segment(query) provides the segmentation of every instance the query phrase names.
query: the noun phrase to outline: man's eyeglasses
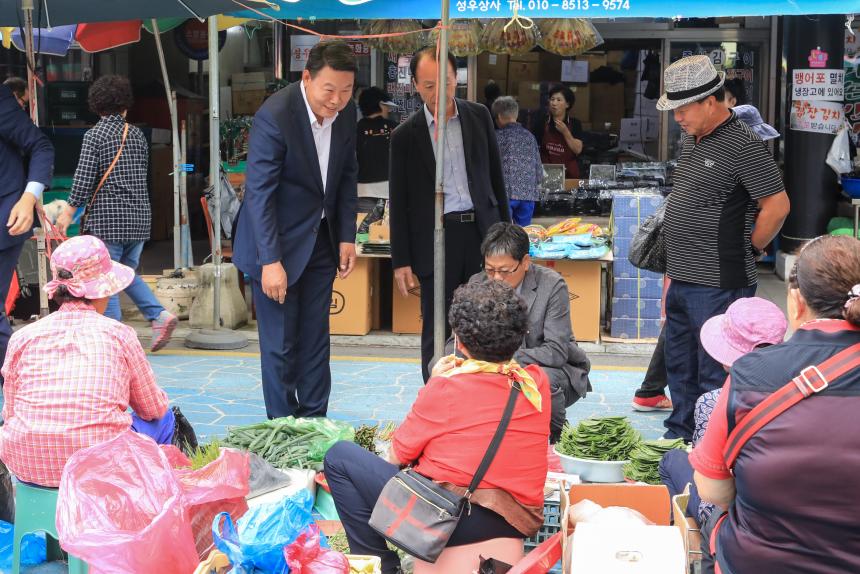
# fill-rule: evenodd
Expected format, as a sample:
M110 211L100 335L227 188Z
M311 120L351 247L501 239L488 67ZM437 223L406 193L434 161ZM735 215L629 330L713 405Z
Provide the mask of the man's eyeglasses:
M504 277L512 275L517 272L522 262L521 260L513 269L504 269L500 268L498 269L490 267L484 267L485 273L489 276L502 276Z

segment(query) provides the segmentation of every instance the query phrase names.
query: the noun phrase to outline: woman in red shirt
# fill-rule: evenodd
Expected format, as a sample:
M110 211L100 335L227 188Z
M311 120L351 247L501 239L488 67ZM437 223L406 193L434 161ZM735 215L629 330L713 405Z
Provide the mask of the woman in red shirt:
M565 177L569 179L580 179L578 156L582 153L583 145L581 138L582 124L570 115L575 102L575 96L569 88L560 84L551 88L548 94L549 98L549 114L546 120L539 127L539 131L535 134L540 144L541 161L545 164L562 164L566 166Z
M457 493L464 494L497 429L515 377L523 391L501 445L486 475L471 499L471 512L462 517L448 545L457 546L498 538L524 538L532 535L542 526L543 492L547 471L546 455L551 401L548 381L542 369L533 365L522 369L512 358L527 331L527 308L513 288L498 280L461 286L455 293L449 316L457 347L466 360L444 357L433 369L432 375L394 435L390 452L384 460L350 442L337 443L326 455L325 473L340 517L346 531L352 553L381 556L384 574L399 572L398 556L386 548L385 539L367 524L374 505L387 481L406 465Z

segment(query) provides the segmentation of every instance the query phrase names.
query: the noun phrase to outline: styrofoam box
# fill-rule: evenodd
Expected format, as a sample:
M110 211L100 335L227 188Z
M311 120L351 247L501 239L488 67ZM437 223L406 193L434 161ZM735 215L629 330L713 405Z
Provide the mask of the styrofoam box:
M631 319L617 318L613 317L611 320L611 335L613 338L630 339L653 339L658 337L661 329L660 319Z
M618 298L635 298L640 297L648 299L658 299L662 298L663 284L662 276L648 273L649 276L637 278L614 278L614 282L612 296ZM656 275L653 278L649 275Z
M629 254L632 240L632 237L622 237L616 236L613 240L612 245L614 258L627 258Z
M656 211L664 203L664 197L659 194L650 195L644 194L629 195L623 194L615 194L613 198L613 203L612 212L615 217L646 217Z
M614 217L614 241L618 242L618 239L629 239L635 236L641 224L648 217L644 214L641 218L633 217Z
M626 256L622 257L616 257L612 263L612 273L614 278L635 278L658 279L663 275L640 269L632 265Z
M661 299L651 299L630 297L626 298L612 297L612 318L619 318L644 319L660 319L661 315Z

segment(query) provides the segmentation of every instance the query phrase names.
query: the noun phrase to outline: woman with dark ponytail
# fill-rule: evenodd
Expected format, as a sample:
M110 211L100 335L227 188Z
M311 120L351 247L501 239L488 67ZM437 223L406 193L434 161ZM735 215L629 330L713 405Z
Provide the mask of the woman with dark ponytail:
M709 571L708 558L715 559L723 573L742 574L775 571L801 573L860 572L860 500L855 491L860 472L860 267L860 241L848 236L822 236L811 241L802 249L788 280L788 320L795 333L786 342L749 353L735 362L703 438L690 455L700 497L726 510L714 512L703 530L704 573Z

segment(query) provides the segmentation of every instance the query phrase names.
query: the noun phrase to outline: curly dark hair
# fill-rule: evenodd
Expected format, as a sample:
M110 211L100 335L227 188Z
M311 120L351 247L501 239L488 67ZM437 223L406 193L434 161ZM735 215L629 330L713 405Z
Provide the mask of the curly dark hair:
M60 305L70 302L80 301L84 302L88 302L89 300L85 298L73 296L65 285L59 285L52 297L55 302ZM72 273L65 269L59 269L57 272L57 278L62 279L72 279L73 277Z
M127 77L115 75L107 75L101 77L93 83L88 92L89 109L100 116L107 116L121 113L131 108L134 102L131 86Z
M491 280L466 284L456 289L448 317L453 331L474 359L492 362L505 362L511 359L521 345L527 330L528 316L526 304L509 285L503 282Z

